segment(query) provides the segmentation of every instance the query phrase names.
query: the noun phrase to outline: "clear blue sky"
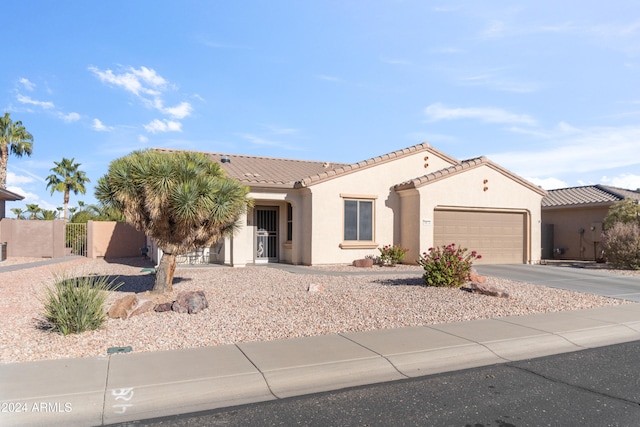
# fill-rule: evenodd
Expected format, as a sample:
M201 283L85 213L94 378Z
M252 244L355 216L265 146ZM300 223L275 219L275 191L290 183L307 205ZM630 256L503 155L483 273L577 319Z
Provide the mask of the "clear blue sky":
M35 138L33 156L9 159L8 189L26 196L25 201L8 203L7 209L35 202L47 210L62 206L62 193L49 194L45 179L57 160L74 157L91 180L86 195L71 196L71 207L79 200L95 204L94 183L107 172L109 162L136 149L156 147L352 163L426 141L459 160L485 155L505 168L547 189L600 183L634 189L640 186L640 3L636 0L604 2L587 0L489 1L364 0L174 1L46 1L26 0L3 2L0 33L4 46L0 71L0 108L22 122Z

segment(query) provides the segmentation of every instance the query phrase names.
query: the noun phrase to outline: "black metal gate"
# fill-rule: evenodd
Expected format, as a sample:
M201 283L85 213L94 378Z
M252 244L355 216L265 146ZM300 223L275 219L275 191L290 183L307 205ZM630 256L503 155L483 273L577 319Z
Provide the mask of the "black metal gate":
M278 261L278 247L277 243L278 239L278 211L277 207L263 207L255 209L256 225L256 237L255 262L274 262Z

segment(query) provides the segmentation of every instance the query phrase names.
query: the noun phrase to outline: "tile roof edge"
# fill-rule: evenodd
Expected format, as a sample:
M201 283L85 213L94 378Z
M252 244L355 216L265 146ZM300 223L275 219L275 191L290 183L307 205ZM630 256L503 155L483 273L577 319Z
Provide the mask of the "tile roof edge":
M391 161L413 154L423 151L428 151L437 156L451 163L458 163L460 161L436 149L426 142L422 143L371 158L355 163L339 166L328 171L303 178L295 183L295 188L300 188L313 185L350 173L356 172L363 169Z
M543 196L547 195L547 191L502 167L492 161L485 156L481 156L474 158L465 160L446 168L401 183L394 186L394 190L401 190L413 188L418 188L423 186L446 178L484 165L489 167Z

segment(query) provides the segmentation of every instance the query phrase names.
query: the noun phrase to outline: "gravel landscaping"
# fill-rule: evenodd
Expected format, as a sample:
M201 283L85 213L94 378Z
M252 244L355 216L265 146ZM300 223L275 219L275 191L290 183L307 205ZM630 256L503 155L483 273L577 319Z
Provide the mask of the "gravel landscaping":
M171 301L179 291L204 290L210 308L196 314L162 313L150 312L124 320L108 319L100 330L65 337L42 328L42 287L50 285L54 274L93 275L119 276L118 281L125 283L119 290L108 295L107 304L128 293L142 293L152 288L154 276L140 271L148 265L141 259L104 260L83 258L56 264L0 273L0 305L3 316L0 340L0 363L97 356L105 356L109 347L131 346L134 352L168 350L349 332L453 322L478 319L588 308L626 303L619 300L488 277L488 282L506 290L510 298L499 298L469 293L458 289L422 287L422 268L415 266L377 267L366 269L367 275L323 275L318 270L362 273L364 269L347 266L307 268L309 274L292 274L276 268L260 267L232 268L216 266L198 267L177 267L173 295L146 295L158 302ZM35 260L11 258L1 263L0 267ZM325 289L317 292L307 291L311 284L320 285Z

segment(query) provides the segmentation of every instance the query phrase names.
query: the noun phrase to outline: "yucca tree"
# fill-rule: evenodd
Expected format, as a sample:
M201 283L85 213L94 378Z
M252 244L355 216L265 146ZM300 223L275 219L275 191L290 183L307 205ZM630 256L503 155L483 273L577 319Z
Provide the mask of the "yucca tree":
M237 181L227 177L219 165L201 153L187 152L166 153L152 150L142 150L111 162L107 174L99 179L96 191L96 198L106 206L122 213L126 221L155 241L163 253L157 270L153 291L158 293L171 292L176 263L176 257L198 248L209 246L222 237L230 235L239 227L238 221L251 203L247 197L248 188Z
M25 155L29 156L32 154L33 142L33 136L26 130L21 121L12 122L9 113L5 113L0 119L0 188L6 189L7 166L9 153L19 157Z
M91 182L83 171L79 170L80 164L74 162L74 158L69 159L64 158L59 162L53 162L56 166L50 170L54 173L47 177L47 188L51 188L51 195L56 191L63 192L64 196L63 202L64 212L63 218L66 222L68 218L67 214L70 192L77 193L86 194L85 183Z

